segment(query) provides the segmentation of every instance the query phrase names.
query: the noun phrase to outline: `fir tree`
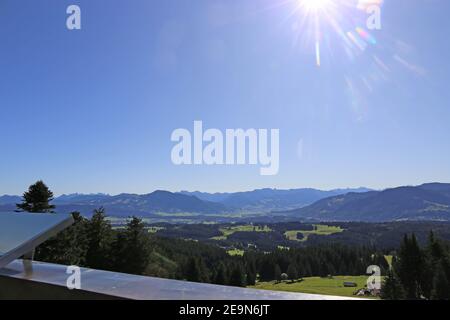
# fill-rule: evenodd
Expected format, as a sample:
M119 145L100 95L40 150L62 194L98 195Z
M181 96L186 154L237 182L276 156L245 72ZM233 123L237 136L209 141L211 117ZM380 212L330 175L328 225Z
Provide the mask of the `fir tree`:
M248 285L255 285L256 283L256 273L252 272L253 271L248 271L246 277L247 286Z
M422 295L422 288L424 261L422 252L417 242L414 233L410 239L406 234L401 245L397 262L394 268L399 277L406 294L406 299L420 299Z
M389 300L400 300L405 298L405 292L400 281L397 276L391 268L389 271L388 269L387 275L382 285L381 296L382 299Z
M117 237L113 250L114 254L118 259L115 268L122 272L134 274L143 274L149 262L150 250L148 234L145 230L145 226L141 219L134 217L127 223L125 231L121 231Z
M209 282L210 278L208 274L207 275L207 270L201 257L190 257L188 260L186 265L184 269L185 270L184 272L186 276L186 280L194 282Z
M297 269L294 264L290 264L287 270L287 274L288 276L292 283L298 279L298 273Z
M226 269L223 263L220 263L215 274L214 281L215 284L224 285L228 284L228 276L226 270Z
M282 272L281 271L280 266L277 264L276 263L274 270L274 276L276 281L279 282L280 282L282 278L281 277Z
M95 209L93 216L87 224L86 231L88 242L88 249L86 255L86 265L91 268L108 270L112 269L113 265L111 257L111 249L113 238L112 229L110 224L106 219L104 208Z
M435 271L435 275L433 279L433 286L431 295L431 299L436 300L449 300L450 298L450 284L449 282L442 263L438 263Z
M21 204L16 204L16 206L19 210L28 212L37 213L46 213L53 212L55 206L50 204L53 199L53 194L45 184L43 181L39 180L34 184L29 187L28 191L23 194L23 199Z
M246 283L245 274L240 264L236 264L238 265L235 265L231 273L229 281L229 285L233 286L244 287L246 286Z

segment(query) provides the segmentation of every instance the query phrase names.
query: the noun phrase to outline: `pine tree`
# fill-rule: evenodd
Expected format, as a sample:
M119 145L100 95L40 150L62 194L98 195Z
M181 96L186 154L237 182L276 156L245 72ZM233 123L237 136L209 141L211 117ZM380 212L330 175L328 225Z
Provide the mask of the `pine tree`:
M310 263L307 260L302 266L300 272L302 277L308 277L312 276L312 272Z
M106 219L104 208L95 209L93 216L87 224L87 228L88 249L86 255L86 265L91 268L98 269L111 270L113 266L111 255L111 249L113 238L112 229L110 224Z
M436 300L449 300L450 298L450 284L447 277L443 267L443 263L438 263L435 271L435 275L433 281L433 286L431 295L431 299Z
M294 264L290 264L287 270L287 274L288 276L292 283L298 279L298 273L297 269Z
M256 273L252 272L253 271L248 271L246 277L247 286L248 285L255 285L256 283Z
M444 249L441 243L435 236L432 230L430 232L428 240L428 250L430 255L435 262L439 261L444 255Z
M115 267L119 271L132 274L143 274L149 262L150 252L150 247L148 234L145 230L145 226L141 219L134 217L127 223L125 231L120 231L113 246L114 258L116 260Z
M264 258L261 263L261 266L259 271L260 279L260 280L265 281L270 281L275 279L274 270L275 270L275 266L273 261L269 258Z
M246 279L247 285L254 285L256 284L257 272L256 263L255 259L247 254L245 254L244 258L246 261Z
M330 274L329 269L330 265L325 260L321 260L319 263L319 268L318 272L319 276L323 278L328 276Z
M208 274L207 275L207 270L201 257L190 257L187 262L185 267L183 268L185 276L186 276L186 280L194 282L210 282L210 278Z
M45 184L43 181L39 180L34 184L29 187L28 191L23 194L23 199L21 204L16 204L16 207L20 210L28 212L37 213L46 213L53 212L54 206L49 203L53 200L53 194Z
M423 292L423 288L422 284L424 284L423 275L424 269L425 267L423 254L417 242L415 235L413 234L411 238L405 235L399 251L398 261L394 267L405 291L407 299L420 299Z
M389 271L388 269L387 275L382 285L381 296L382 299L389 300L401 300L405 298L405 292L402 286L400 281L397 276L391 268Z
M246 283L245 274L241 265L239 264L237 264L233 269L231 273L229 281L229 285L233 286L244 287L246 286Z
M277 264L276 263L274 270L274 276L276 281L279 282L280 282L282 278L281 277L282 272L281 271L280 266Z
M215 274L214 281L215 284L224 285L228 284L228 276L226 270L226 269L223 263L220 263Z
M192 257L188 259L185 269L186 280L189 281L196 282L200 282L201 276L201 272L197 259L194 257Z

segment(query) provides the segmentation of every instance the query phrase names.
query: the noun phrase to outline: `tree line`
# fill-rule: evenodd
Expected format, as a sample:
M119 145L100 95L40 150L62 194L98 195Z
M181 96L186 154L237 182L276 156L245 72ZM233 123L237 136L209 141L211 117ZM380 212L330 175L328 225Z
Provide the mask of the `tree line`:
M406 235L404 237L397 255L393 257L392 268L390 268L384 282L381 295L384 299L396 300L403 299L425 299L450 300L450 249L448 245L436 238L433 232L430 232L428 243L425 247L421 248L414 234L410 236Z

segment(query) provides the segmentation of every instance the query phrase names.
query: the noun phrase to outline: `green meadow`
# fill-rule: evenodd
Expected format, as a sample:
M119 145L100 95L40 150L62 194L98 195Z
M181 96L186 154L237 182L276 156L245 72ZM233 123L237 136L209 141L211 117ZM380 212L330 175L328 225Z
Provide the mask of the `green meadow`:
M240 225L236 226L229 227L223 228L219 228L222 233L222 235L211 238L211 239L216 240L225 240L231 235L236 232L270 232L273 230L266 226L262 227L260 226L246 225Z
M302 242L307 240L310 234L322 235L329 235L342 232L345 230L337 226L331 226L318 224L316 225L312 225L314 226L314 230L290 230L285 232L285 237L289 240ZM302 233L303 237L302 239L298 239L297 236L298 233Z
M368 277L366 276L335 276L331 278L310 277L293 283L290 281L283 281L279 283L275 281L267 282L257 282L255 286L249 286L249 288L268 290L293 292L315 294L340 296L357 297L352 294L357 290L365 287ZM358 287L344 287L344 282L355 282Z

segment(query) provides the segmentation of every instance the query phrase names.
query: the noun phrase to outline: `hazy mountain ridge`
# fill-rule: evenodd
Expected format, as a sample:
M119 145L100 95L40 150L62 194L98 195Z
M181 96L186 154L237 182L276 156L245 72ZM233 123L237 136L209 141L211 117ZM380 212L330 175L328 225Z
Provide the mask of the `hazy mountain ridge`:
M160 212L169 213L189 213L208 214L221 213L228 210L223 204L200 200L194 196L184 195L160 190L147 194L140 195L136 194L121 194L113 196L104 194L91 194L85 195L81 194L65 195L55 198L52 203L57 206L56 211L66 213L74 211L79 211L83 213L89 213L96 208L103 207L107 210L108 215L117 215L121 216L136 215L145 216ZM15 209L15 203L21 202L21 197L10 197L0 197L0 210L5 211Z
M208 214L222 213L242 211L262 213L268 213L275 210L287 210L294 209L311 204L316 201L327 197L352 191L361 192L370 190L366 188L352 189L338 189L325 191L309 188L281 190L268 188L244 192L226 193L189 192L185 191L174 193L160 190L147 194L142 195L125 193L114 196L102 193L92 194L65 194L55 198L53 202L59 212L79 211L84 213L89 212L101 206L105 207L110 215L122 215L139 214L144 216L158 212L171 213L185 213ZM0 196L0 210L15 210L15 203L21 202L21 196Z
M250 191L231 193L217 193L193 192L181 191L182 194L195 196L203 200L219 202L228 207L234 209L253 211L261 211L268 212L278 210L283 210L294 209L306 206L326 197L343 194L350 192L367 192L371 189L361 187L356 189L337 189L326 191L311 188L289 189L271 189L267 188Z
M22 197L13 195L2 195L4 196L0 196L0 205L8 205L18 203L22 202L21 201Z
M287 212L289 214L301 219L312 219L334 221L378 221L413 220L450 220L450 184L440 183L431 183L418 186L412 186L392 188L381 191L373 191L362 193L350 193L331 197L320 200L309 206Z
M110 216L127 216L134 215L144 217L157 217L160 213L173 214L182 213L203 216L221 215L226 216L233 213L245 212L260 217L283 217L300 220L344 221L381 222L385 221L418 220L443 220L450 221L450 184L442 183L428 183L418 186L406 186L377 191L370 191L366 188L350 189L339 189L327 191L306 188L285 190L271 189L261 189L245 192L228 193L182 192L175 193L161 190L142 195L125 193L117 195L97 194L79 194L63 195L55 198L53 202L56 206L56 212L68 213L74 211L79 211L88 216L95 208L104 207ZM15 209L15 204L21 202L21 196L0 196L0 211L10 211Z

